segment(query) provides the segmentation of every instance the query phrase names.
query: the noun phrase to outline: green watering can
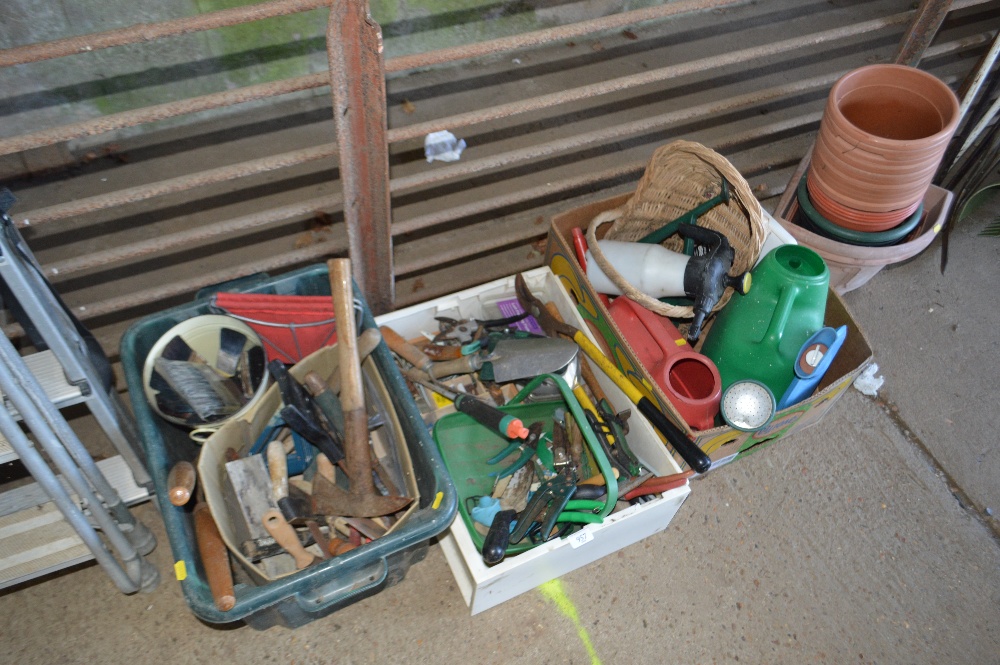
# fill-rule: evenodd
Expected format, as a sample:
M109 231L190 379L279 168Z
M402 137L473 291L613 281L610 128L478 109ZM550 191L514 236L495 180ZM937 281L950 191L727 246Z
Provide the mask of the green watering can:
M799 245L783 245L771 251L752 271L752 287L746 295L734 294L733 298L718 314L705 339L701 352L715 362L720 374L723 392L735 382L750 379L763 383L777 396L783 395L794 378L794 365L802 346L812 334L823 327L829 283L829 271L822 257L809 248Z

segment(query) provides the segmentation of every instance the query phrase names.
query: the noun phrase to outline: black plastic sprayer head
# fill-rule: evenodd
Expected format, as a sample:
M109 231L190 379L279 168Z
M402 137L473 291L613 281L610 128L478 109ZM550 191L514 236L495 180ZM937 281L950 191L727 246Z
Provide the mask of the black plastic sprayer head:
M687 336L690 343L694 344L700 335L704 321L724 294L726 288L731 287L744 296L749 289L751 280L748 272L734 278L728 274L732 267L735 257L735 252L725 235L712 229L691 224L682 224L678 230L680 236L694 241L698 248L688 262L684 274L684 287L686 295L693 300L694 316Z

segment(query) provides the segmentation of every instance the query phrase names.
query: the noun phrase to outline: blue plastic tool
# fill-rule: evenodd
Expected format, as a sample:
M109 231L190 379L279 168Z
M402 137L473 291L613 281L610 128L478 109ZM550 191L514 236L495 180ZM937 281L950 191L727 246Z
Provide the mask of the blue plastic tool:
M794 405L811 395L823 377L847 337L847 325L838 328L826 327L822 328L808 338L801 348L794 364L794 378L777 405L778 410Z

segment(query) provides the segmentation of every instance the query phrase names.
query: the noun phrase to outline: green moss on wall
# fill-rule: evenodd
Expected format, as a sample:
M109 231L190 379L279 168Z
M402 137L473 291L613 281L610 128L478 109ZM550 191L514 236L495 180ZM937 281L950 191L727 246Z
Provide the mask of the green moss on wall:
M316 70L316 62L325 63L325 31L328 13L324 10L313 10L306 12L257 21L212 31L209 35L220 73L224 73L228 86L242 86L304 75ZM206 13L240 6L256 4L258 0L194 0L199 12Z

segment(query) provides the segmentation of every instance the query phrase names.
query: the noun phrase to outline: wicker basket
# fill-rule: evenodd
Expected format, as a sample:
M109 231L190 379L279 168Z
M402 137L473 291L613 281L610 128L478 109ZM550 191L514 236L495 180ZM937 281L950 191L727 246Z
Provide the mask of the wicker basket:
M760 205L744 178L723 156L700 144L686 141L677 141L658 148L654 153L632 197L620 208L602 213L591 221L587 231L588 245L595 261L622 293L655 313L672 318L692 318L693 307L666 304L638 290L624 279L607 261L597 244L597 230L604 224L613 223L603 237L610 240L635 241L658 229L707 200L719 194L723 177L729 182L731 194L729 203L719 205L700 217L696 224L724 233L735 251L735 259L730 274L736 276L743 274L755 264L764 242L767 230ZM678 252L683 251L683 240L676 233L661 243L663 247ZM728 288L713 310L718 311L731 297L733 289Z

